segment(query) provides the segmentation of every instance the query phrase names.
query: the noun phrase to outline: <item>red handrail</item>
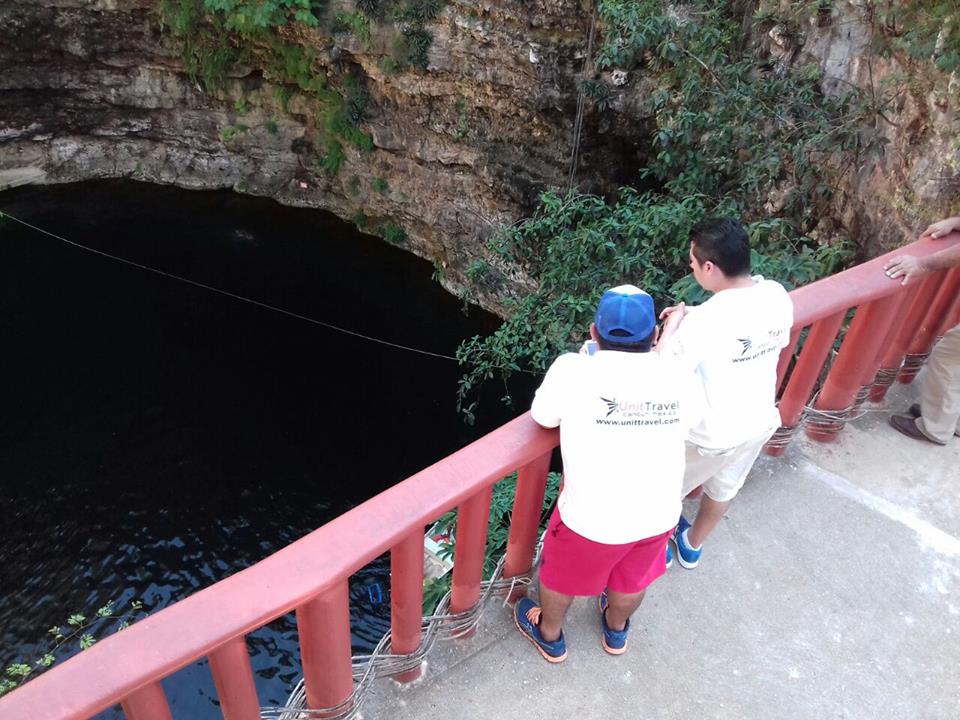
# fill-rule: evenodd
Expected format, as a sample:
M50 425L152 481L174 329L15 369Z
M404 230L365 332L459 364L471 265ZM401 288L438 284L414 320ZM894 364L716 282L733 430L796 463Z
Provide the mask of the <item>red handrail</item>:
M550 451L558 444L558 433L538 427L527 413L341 516L261 562L183 600L106 639L0 699L2 720L83 720L119 702L131 720L170 718L160 680L202 657L209 656L224 715L230 720L254 717L256 697L244 640L246 634L293 610L297 610L308 699L316 707L344 701L350 685L348 623L345 588L349 576L386 551L393 550L395 602L392 609L399 649L413 650L418 638L419 549L421 529L447 510L460 506L463 520L457 550L453 604L460 610L476 601L490 487L509 472L520 470L506 565L508 577L529 570ZM960 241L960 232L943 239L919 241L847 271L793 291L795 318L790 354L803 327L813 328L782 398L794 404L805 403L846 311L855 306L870 308L855 335L870 338L870 317L877 318L875 332L905 341L891 326L905 315L896 304L904 297L899 282L886 278L881 267L892 256L907 253L923 257ZM840 396L878 367L883 355L873 337L868 358L856 358L856 347L844 354L857 360L838 370ZM943 326L944 317L924 317L924 327ZM954 317L959 307L944 300L941 312ZM788 368L785 357L778 372L782 378Z
M960 233L955 232L940 240L922 239L837 274L796 289L790 293L794 306L794 327L805 327L818 320L897 292L901 289L900 280L889 279L883 271L883 266L892 258L907 254L917 257L925 257L960 242Z
M781 428L778 440L767 447L768 454L779 455L784 451L783 438L788 439L802 416L847 312L855 307L857 311L835 361L832 365L814 405L815 421L807 424L807 434L813 439L827 441L833 439L842 427L848 413L868 396L882 365L899 367L904 355L896 357L887 352L887 345L896 345L920 354L920 345L928 352L933 341L933 328L941 327L957 289L943 278L948 274L942 271L923 281L923 292L917 293L919 282L906 286L886 276L882 267L893 257L906 254L925 257L960 242L960 232L939 240L922 239L838 274L797 289L791 293L795 314L791 345L784 350L779 366L778 381L784 376L801 330L809 325L810 333L780 398ZM937 301L923 312L914 312L909 303L918 297L927 298L933 285L938 288ZM905 320L917 324L915 328L898 328Z

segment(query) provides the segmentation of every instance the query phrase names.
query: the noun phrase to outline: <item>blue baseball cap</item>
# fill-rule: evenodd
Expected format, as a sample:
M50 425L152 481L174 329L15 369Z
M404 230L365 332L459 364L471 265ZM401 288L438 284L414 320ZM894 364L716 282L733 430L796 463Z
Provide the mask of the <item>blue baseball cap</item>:
M605 291L597 307L594 321L597 331L601 338L612 343L626 344L639 342L649 337L656 325L656 314L653 301L649 294L632 285L622 285Z

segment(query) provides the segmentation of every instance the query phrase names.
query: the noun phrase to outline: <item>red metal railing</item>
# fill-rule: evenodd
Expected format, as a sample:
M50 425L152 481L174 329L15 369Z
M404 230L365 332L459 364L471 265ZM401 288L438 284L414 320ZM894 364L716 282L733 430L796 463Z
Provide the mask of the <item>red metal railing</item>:
M391 551L393 652L413 651L420 644L424 527L451 508L460 507L451 606L453 611L470 608L478 600L492 484L516 469L519 473L505 568L507 578L527 572L532 564L550 454L559 441L559 433L538 427L527 413L341 516L266 559L107 638L0 700L0 717L4 720L83 720L120 702L128 720L169 720L171 716L160 680L204 656L208 657L224 717L228 720L256 720L260 715L245 635L288 612L295 610L309 707L331 707L347 699L353 689L348 598L348 577L381 554Z
M504 576L523 575L531 568L550 454L558 442L558 432L541 429L525 414L338 518L259 563L149 617L45 673L0 700L0 718L8 720L83 720L119 702L129 720L169 720L171 716L160 680L202 657L208 657L224 718L228 720L256 720L260 713L245 635L292 610L296 613L308 707L331 707L348 699L353 688L348 605L348 577L385 551L391 552L393 652L410 652L420 646L424 527L449 509L459 507L458 534L453 575L451 611L470 609L478 600L492 484L515 469L519 471ZM938 332L960 320L960 271L935 275L911 289L883 276L885 258L905 251L921 257L960 241L960 233L941 241L923 241L793 292L796 324L777 371L781 380L790 373L780 401L784 425L797 425L849 308L859 308L816 402L817 409L844 410L872 383L880 368L898 373L903 357L924 357ZM791 372L792 356L804 327L811 327L800 355ZM399 679L413 679L416 669Z
M960 232L940 240L920 240L846 271L795 290L791 294L795 311L795 321L790 344L783 352L778 369L778 384L786 376L803 329L809 329L804 345L780 394L781 429L767 448L769 454L779 456L804 415L845 318L850 310L856 310L839 350L817 392L806 428L807 435L815 440L829 441L835 438L848 416L867 398L880 401L899 372L902 382L910 382L931 349L937 336L960 320L960 268L935 273L906 286L884 275L883 266L892 257L905 254L923 257L960 242Z

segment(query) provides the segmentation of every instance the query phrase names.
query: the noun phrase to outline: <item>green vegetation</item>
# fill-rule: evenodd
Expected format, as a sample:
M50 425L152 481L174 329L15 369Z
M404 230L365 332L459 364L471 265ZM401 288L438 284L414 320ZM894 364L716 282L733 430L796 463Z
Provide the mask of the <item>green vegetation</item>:
M361 181L359 177L354 175L349 178L346 184L346 188L349 194L354 197L358 196L361 190Z
M0 696L12 691L25 682L30 677L50 667L64 654L72 648L84 650L96 643L98 638L123 629L145 614L141 601L133 601L126 611L117 613L114 602L110 601L101 607L89 618L81 614L71 614L62 627L57 625L48 630L48 645L32 663L15 663L7 666L0 678Z
M289 33L279 33L280 29L294 23L310 27L317 26L323 16L324 3L316 0L160 0L158 10L161 26L181 41L183 57L188 76L210 91L223 86L228 66L241 62L260 65L267 79L279 85L275 91L284 112L289 112L289 101L295 92L303 96L313 105L314 130L318 136L317 146L324 149L317 163L328 172L336 174L346 160L343 143L367 153L373 149L373 138L357 126L365 120L369 99L359 79L347 76L339 88L329 84L318 49L289 39ZM361 14L340 13L334 20L361 34L370 27ZM227 141L241 132L239 125L223 129L220 136ZM238 113L249 112L248 100L241 98L233 104ZM271 120L266 127L274 135L277 124Z
M345 83L346 91L345 104L345 116L348 122L355 126L360 126L367 118L367 112L370 100L370 96L361 82L353 77L348 77Z
M600 80L587 79L580 82L578 86L578 90L591 100L598 110L603 111L609 109L615 96L612 88L604 82Z
M467 136L469 128L468 126L467 105L466 100L463 96L459 96L456 101L455 107L457 112L457 125L455 135L457 140L462 140Z
M690 226L709 214L740 217L748 227L755 250L755 270L792 286L831 273L853 257L849 241L840 235L826 245L811 238L847 174L877 147L864 130L876 109L856 91L842 97L827 97L820 93L818 68L801 68L788 78L774 71L767 59L743 44L735 2L692 1L684 5L684 18L668 10L663 0L600 0L598 8L605 34L594 59L600 69L616 67L657 78L658 87L648 95L639 116L648 118L650 143L636 187L623 187L614 198L548 191L531 217L496 234L489 248L502 272L488 265L473 272L487 284L501 283L505 272L526 275L536 282L537 290L505 300L509 319L492 335L463 342L457 353L464 368L458 394L459 407L469 421L476 410L476 390L483 382L522 370L542 372L559 353L574 348L584 337L602 289L628 281L646 288L660 303L702 300L702 292L687 274L687 237ZM583 88L599 106L606 95L603 90L589 84Z
M220 129L218 133L220 137L223 141L228 141L239 135L246 133L249 128L245 125L241 123L234 125L226 126Z
M186 72L192 83L201 83L206 90L211 91L223 85L228 65L243 61L249 55L242 48L229 41L217 26L205 21L207 15L204 0L159 0L158 9L161 29L170 32L182 42L182 56Z
M393 222L389 222L382 225L377 229L377 233L388 243L394 245L403 245L407 239L407 234L403 227Z
M361 11L351 12L340 11L335 14L331 29L335 33L349 33L355 35L360 41L365 50L369 50L371 45L371 27L370 22L366 15Z
M221 12L224 16L226 28L240 32L277 27L295 21L308 26L315 26L319 23L315 12L319 12L326 3L315 0L205 0L205 5L208 10Z
M413 66L422 68L426 68L428 63L428 51L432 41L431 33L421 28L407 28L395 39L392 50L392 57L399 67Z
M387 180L381 177L376 177L371 183L371 188L376 192L380 194L386 194L389 188Z
M351 221L357 228L362 230L366 228L369 222L369 218L362 209L358 209L351 217Z
M494 485L492 495L486 545L483 566L483 578L490 577L501 557L505 554L509 535L510 522L516 490L517 474L513 473ZM430 615L443 595L450 589L451 578L449 574L443 577L432 580L427 583L424 591L423 610L424 615ZM540 520L540 533L544 530L559 492L560 473L549 473L545 492L544 505ZM441 534L453 529L455 536L457 511L450 511L442 516L437 523L437 529ZM440 555L445 558L452 558L455 550L455 542L441 544Z
M294 25L311 29L327 21L330 32L355 34L365 49L372 47L372 23L391 20L397 30L390 57L383 58L384 71L395 72L408 67L425 67L432 36L424 27L436 19L444 7L444 0L359 0L354 11L329 9L325 0L159 0L157 10L161 28L168 31L182 43L182 53L187 76L210 92L223 86L229 66L240 63L262 66L265 78L279 84L278 97L284 112L288 112L290 95L298 90L315 104L316 131L319 136L317 146L325 148L319 164L328 171L335 174L346 160L341 142L369 153L373 148L373 138L358 127L367 119L369 100L361 80L348 75L340 88L334 80L329 81L317 49L294 39L298 33L282 30ZM235 102L236 112L243 114L249 111L248 100L241 98ZM234 131L223 139L236 136Z
M955 0L914 0L910 2L896 2L892 0L873 0L866 5L881 32L877 36L882 50L905 52L915 59L932 61L942 71L949 74L960 67L960 8Z

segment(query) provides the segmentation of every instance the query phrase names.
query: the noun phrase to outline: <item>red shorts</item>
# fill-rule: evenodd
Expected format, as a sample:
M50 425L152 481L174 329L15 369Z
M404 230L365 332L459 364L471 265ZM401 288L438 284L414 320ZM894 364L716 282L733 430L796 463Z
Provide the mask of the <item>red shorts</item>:
M558 511L554 510L547 528L541 559L540 580L548 589L565 595L580 596L598 595L605 589L624 594L640 593L666 571L665 559L666 544L673 531L629 543L612 545L594 542L578 534L563 524Z

